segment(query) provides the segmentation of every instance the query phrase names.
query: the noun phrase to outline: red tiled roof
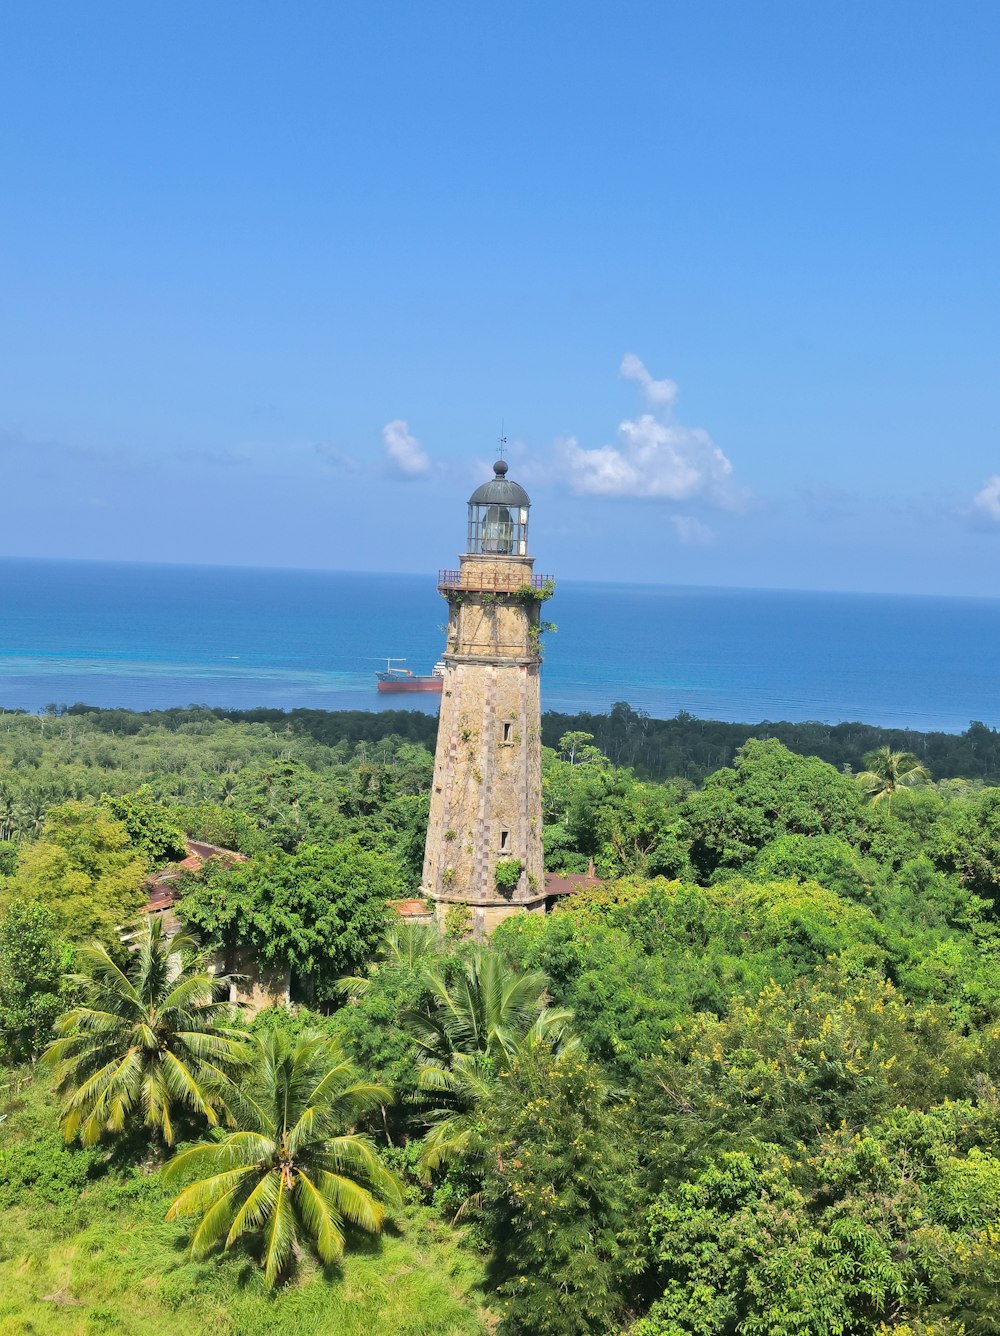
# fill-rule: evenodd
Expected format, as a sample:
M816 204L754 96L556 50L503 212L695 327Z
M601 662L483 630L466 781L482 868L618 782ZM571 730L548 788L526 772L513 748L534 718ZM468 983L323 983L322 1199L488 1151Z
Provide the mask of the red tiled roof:
M149 889L149 897L144 912L149 913L158 913L170 908L174 899L173 891L169 883L154 883Z
M180 862L151 875L145 882L148 896L144 912L149 913L161 912L171 907L176 897L174 884L183 872L199 872L210 858L219 858L233 864L246 861L246 855L202 842L186 840L187 856Z
M563 874L547 873L545 879L545 895L568 895L581 890L599 886L603 884L602 879L590 873L582 874Z
M390 902L392 906L400 917L405 918L426 916L431 912L424 900L415 898Z

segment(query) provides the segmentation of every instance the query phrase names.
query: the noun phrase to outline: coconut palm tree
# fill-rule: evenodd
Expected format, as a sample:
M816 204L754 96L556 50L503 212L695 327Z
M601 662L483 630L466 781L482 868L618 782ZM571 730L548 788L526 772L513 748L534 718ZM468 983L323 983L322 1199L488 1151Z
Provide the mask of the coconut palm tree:
M19 821L17 800L12 789L0 783L0 840L8 841L13 840L19 832Z
M416 972L427 970L442 953L442 940L438 929L432 924L398 922L388 929L379 953L379 958L372 967L374 971L383 969ZM337 988L349 1000L357 1002L371 991L371 976L364 976L345 976L337 981Z
M248 1077L230 1103L236 1130L181 1151L168 1165L164 1175L169 1183L195 1173L203 1176L180 1192L168 1211L168 1220L188 1215L201 1217L192 1237L192 1253L200 1256L223 1239L226 1250L246 1235L259 1236L266 1281L274 1285L308 1237L322 1261L333 1262L343 1254L345 1223L376 1234L385 1220L385 1204L401 1201L400 1182L380 1163L370 1139L352 1130L365 1113L390 1099L387 1088L361 1081L357 1069L345 1059L337 1041L319 1034L305 1034L294 1042L276 1031L257 1042L256 1056Z
M567 1051L579 1044L569 1028L573 1012L549 1007L546 1002L547 977L540 970L521 974L489 947L476 947L458 977L450 981L438 972L428 971L425 976L433 1000L429 1013L409 1013L404 1020L423 1052L417 1071L418 1089L438 1102L427 1112L430 1125L420 1161L427 1176L452 1159L475 1159L481 1152L476 1123L476 1109L498 1075L508 1070L515 1056L534 1045L546 1044L558 1051Z
M873 805L885 800L890 808L892 799L899 788L909 788L930 779L930 772L912 754L892 750L886 745L871 753L865 758L868 768L856 775L857 781Z
M15 838L38 837L42 832L49 809L58 798L53 790L29 790L22 798L17 807L16 815Z
M65 1098L60 1125L67 1142L79 1135L84 1145L93 1146L104 1133L118 1133L137 1118L163 1143L173 1144L177 1113L187 1108L214 1126L225 1111L225 1098L232 1076L246 1054L246 1035L228 1025L231 1008L218 997L229 989L229 977L213 975L197 941L186 933L167 938L162 918L145 918L130 944L130 957L122 968L99 942L79 952L88 972L69 976L84 1000L56 1021L57 1037L43 1057L56 1071L58 1093Z

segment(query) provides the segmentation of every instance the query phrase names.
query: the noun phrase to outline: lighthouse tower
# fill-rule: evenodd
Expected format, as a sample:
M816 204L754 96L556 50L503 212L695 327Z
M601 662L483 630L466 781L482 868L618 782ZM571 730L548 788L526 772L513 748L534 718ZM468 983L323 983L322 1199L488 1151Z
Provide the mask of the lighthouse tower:
M467 545L458 569L439 571L439 590L449 605L443 688L421 894L434 901L440 919L451 905L468 906L477 938L514 912L545 910L542 835L540 714L540 609L552 592L552 581L534 573L528 546L529 497L522 487L507 478L508 464L501 458L494 466L494 478L477 489L469 499Z

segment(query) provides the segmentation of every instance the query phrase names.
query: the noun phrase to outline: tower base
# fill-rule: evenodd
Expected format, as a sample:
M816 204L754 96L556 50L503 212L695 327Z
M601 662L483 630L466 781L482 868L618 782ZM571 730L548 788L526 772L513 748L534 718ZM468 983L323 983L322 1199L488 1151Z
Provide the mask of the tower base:
M489 935L501 922L510 917L526 913L541 914L546 913L546 899L544 895L530 901L513 902L505 899L473 903L459 897L450 898L441 896L427 895L426 899L433 901L435 922L443 927L448 911L456 908L465 910L469 913L471 933L474 939L478 941Z

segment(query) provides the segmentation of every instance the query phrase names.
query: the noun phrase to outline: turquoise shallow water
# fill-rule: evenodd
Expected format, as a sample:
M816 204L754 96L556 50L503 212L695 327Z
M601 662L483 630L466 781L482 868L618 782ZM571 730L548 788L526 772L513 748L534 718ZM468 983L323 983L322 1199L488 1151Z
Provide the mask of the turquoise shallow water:
M260 705L338 709L437 708L437 697L378 697L373 672L388 655L405 656L413 670L427 672L442 650L445 605L436 592L434 573L418 576L0 560L0 707L33 709L77 702L142 709L199 703L238 708ZM1000 726L1000 601L594 584L561 581L545 612L560 628L546 640L542 707L568 711L605 709L619 699L661 718L685 709L701 717L754 722L764 719L862 720L879 725L960 731L973 719Z

